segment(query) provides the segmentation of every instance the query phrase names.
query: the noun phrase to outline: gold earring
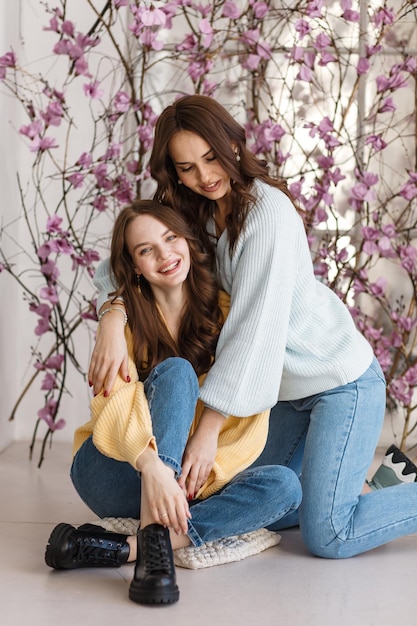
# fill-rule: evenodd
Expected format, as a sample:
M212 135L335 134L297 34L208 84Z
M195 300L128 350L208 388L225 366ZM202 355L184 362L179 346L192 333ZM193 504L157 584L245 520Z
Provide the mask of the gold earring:
M235 157L237 162L240 162L241 158L241 156L240 156L238 148L236 147L234 150Z
M183 184L181 180L179 178L177 182L178 182L178 185L182 185Z
M140 278L140 274L136 274L137 288L138 293L141 294Z

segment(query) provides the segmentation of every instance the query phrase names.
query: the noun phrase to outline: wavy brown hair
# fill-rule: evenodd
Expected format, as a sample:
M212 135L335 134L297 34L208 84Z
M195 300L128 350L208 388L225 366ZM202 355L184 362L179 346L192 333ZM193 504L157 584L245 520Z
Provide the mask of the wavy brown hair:
M155 200L137 200L121 211L116 220L113 230L110 261L115 280L120 287L112 294L112 298L123 297L133 338L135 360L140 379L144 380L154 366L170 356L181 356L190 362L198 375L207 372L212 362L223 319L218 302L218 286L210 262L209 255L202 250L201 243L178 211ZM134 265L126 244L126 230L130 223L140 215L150 215L157 219L178 236L186 238L190 252L190 270L186 280L188 299L182 318L178 335L178 344L173 340L158 309L150 284L142 275L140 279L140 292L138 288L138 281Z
M195 133L205 140L213 150L220 164L231 179L232 211L226 218L226 226L229 238L230 254L232 254L238 237L244 226L248 211L256 199L250 192L254 179L260 179L266 183L279 189L291 198L285 182L269 176L266 162L257 158L246 146L245 130L220 104L211 97L199 95L189 95L180 98L162 112L156 123L154 142L150 160L151 175L158 182L155 197L158 201L177 207L184 213L188 222L196 225L197 234L207 248L211 247L209 237L206 230L207 221L214 213L215 203L192 191L184 185L179 185L177 172L168 150L168 145L171 139L178 131L185 130ZM234 146L239 150L240 162L235 159Z

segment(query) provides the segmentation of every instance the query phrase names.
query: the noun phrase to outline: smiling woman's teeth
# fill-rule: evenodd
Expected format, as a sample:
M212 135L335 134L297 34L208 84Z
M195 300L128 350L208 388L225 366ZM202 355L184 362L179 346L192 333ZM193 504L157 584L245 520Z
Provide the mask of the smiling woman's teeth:
M167 267L162 270L161 269L161 273L165 273L173 269L178 265L178 260Z

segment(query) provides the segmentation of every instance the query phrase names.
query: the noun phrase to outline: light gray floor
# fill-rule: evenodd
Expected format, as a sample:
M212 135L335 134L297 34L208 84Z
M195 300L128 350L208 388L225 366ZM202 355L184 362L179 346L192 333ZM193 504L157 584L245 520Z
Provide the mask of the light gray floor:
M113 570L81 570L62 572L53 571L44 564L44 549L50 533L55 524L62 521L78 524L95 518L80 501L69 480L70 446L60 443L53 446L40 470L28 458L28 444L19 442L14 444L0 455L1 546L0 593L0 622L2 626L29 624L33 626L113 626L117 625L184 626L228 626L235 623L241 626L385 626L417 624L417 535L404 538L366 554L348 560L330 561L311 557L304 548L298 530L283 531L281 543L261 554L236 563L194 571L176 568L181 595L179 602L174 606L150 608L137 605L128 600L128 588L133 572L132 564Z

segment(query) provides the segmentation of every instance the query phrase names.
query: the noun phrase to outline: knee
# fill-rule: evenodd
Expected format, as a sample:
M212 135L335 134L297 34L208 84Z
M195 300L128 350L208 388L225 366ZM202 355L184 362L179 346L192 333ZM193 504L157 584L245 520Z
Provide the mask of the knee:
M198 391L198 379L193 367L189 361L181 357L169 357L157 366L159 374L166 373L169 375L181 380L181 382L187 382Z
M325 522L313 524L304 521L302 515L300 515L300 528L304 543L311 554L318 557L329 559L338 559L349 558L356 553L350 549L349 541L340 536L335 533L330 524L326 524Z
M285 493L286 509L286 514L296 509L300 506L302 499L302 489L300 481L296 473L288 467L279 465L264 466L264 468L267 473L269 480L273 482L274 486L274 492L282 497Z

